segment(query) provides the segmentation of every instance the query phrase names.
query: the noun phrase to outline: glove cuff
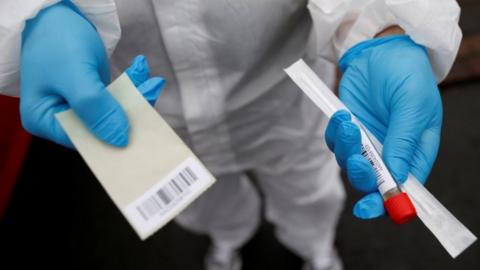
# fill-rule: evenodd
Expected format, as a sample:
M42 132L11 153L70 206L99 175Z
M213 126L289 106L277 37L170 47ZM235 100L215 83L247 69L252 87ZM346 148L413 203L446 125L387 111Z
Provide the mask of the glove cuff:
M408 35L392 35L383 37L366 40L355 45L348 50L346 52L339 61L339 67L343 73L347 69L350 62L363 52L364 50L375 47L379 46L386 43L399 40L403 40L408 42L415 43Z
M65 0L60 3L62 3L66 6L70 8L75 12L82 17L90 24L91 24L94 29L98 32L97 28L96 27L83 13L71 0Z

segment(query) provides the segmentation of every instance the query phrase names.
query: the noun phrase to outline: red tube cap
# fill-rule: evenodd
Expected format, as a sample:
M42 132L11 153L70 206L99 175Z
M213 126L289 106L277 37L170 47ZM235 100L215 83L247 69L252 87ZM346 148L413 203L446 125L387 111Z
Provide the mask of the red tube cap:
M412 220L416 217L416 212L415 208L412 203L407 194L402 192L392 197L391 197L384 202L384 206L388 214L394 223L399 224L404 224Z

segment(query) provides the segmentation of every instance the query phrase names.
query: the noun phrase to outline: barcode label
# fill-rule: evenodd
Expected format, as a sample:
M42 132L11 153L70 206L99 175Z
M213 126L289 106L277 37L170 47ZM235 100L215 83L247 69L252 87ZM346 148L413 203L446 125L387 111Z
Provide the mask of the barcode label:
M172 219L214 182L214 179L208 171L201 165L199 161L191 157L182 163L139 198L127 206L125 213L134 227L143 239L147 237L152 233Z
M385 182L384 176L383 176L381 167L379 166L379 162L380 161L376 160L375 156L372 151L372 150L368 144L362 144L362 154L369 162L372 166L374 170L377 180L377 186L379 186Z
M362 140L362 154L369 162L374 170L377 182L377 187L381 194L383 194L389 190L396 187L396 183L385 165L382 160L380 156L374 147L371 143L366 133L361 130Z
M194 172L188 165L176 175L170 179L167 185L159 189L154 195L147 199L136 207L141 216L147 221L152 217L156 215L169 208L169 206L179 200L183 196L189 193L191 186L198 180L198 176Z

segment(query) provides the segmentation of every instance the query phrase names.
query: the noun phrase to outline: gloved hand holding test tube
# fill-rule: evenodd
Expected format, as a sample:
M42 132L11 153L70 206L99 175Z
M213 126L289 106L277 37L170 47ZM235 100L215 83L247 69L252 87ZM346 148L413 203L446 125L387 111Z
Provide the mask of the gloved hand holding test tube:
M374 146L371 140L367 130L353 115L351 121L360 127L362 149L362 154L371 164L374 169L377 179L377 187L384 200L384 206L393 222L397 224L407 223L416 217L416 212L414 207L407 194L401 191L401 190L391 175ZM350 112L346 106L338 99L333 94L323 82L314 81L305 74L297 74L291 73L291 69L287 69L287 72L298 85L305 84L310 89L316 89L319 85L324 91L304 91L310 99L314 101L327 116L329 119L337 110L344 110ZM299 67L304 62L296 62ZM291 66L294 68L298 66Z
M413 175L409 174L407 180L399 187L393 179L390 173L381 158L382 146L380 142L366 129L362 123L355 119L351 120L360 127L361 139L363 154L368 159L374 168L377 178L377 186L385 201L385 207L392 220L397 223L405 223L415 217L415 213L437 238L451 256L456 257L475 241L476 237L439 202L423 186ZM348 109L306 64L303 60L299 60L285 70L291 78L303 91L325 114L329 119L337 110L344 110L349 111ZM406 194L401 191L404 190Z

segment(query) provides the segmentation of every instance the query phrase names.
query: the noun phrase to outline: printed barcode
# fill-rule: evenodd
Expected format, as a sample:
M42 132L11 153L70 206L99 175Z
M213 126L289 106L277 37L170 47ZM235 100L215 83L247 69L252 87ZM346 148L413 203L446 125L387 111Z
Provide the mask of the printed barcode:
M377 160L374 160L375 158L373 153L369 146L370 145L362 145L362 155L369 161L373 168L377 178L377 182L379 186L381 184L385 181L381 172L381 168L379 167L378 162Z
M173 205L186 194L190 191L191 186L198 180L198 176L195 174L191 168L187 166L177 174L169 180L167 184L158 190L151 196L140 203L136 208L145 221L147 221L154 216L161 213L165 209Z

